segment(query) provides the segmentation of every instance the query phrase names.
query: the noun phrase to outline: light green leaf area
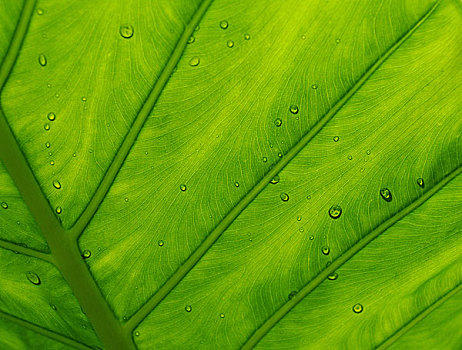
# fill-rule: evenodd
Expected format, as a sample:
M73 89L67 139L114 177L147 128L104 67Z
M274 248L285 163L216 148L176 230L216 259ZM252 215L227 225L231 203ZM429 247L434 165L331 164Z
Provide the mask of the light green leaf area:
M462 71L462 5L459 0L343 1L339 0L89 1L27 0L22 15L20 2L0 0L0 57L8 54L16 24L31 7L30 21L11 73L3 62L0 77L7 77L1 93L1 107L11 133L0 124L0 262L0 348L13 349L136 349L459 349L462 345ZM13 150L16 141L24 155Z

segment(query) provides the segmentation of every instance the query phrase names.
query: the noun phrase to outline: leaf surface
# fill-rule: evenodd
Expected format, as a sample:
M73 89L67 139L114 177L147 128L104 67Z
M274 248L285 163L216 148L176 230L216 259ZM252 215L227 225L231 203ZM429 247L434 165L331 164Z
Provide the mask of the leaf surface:
M0 40L4 77L1 99L3 116L10 127L2 127L0 198L8 207L0 210L0 284L0 345L10 349L75 347L203 349L410 348L434 349L438 343L455 350L461 345L460 292L462 277L462 82L461 65L462 8L459 1L283 1L136 1L25 2L24 9L13 1L1 1L7 15Z

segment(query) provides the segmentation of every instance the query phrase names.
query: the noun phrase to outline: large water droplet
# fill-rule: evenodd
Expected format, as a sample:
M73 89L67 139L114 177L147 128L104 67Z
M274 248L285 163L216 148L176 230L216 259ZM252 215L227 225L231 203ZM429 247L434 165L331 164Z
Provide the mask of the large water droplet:
M348 158L347 156L348 160L352 160L353 159L352 155L348 155Z
M82 253L82 257L85 259L87 259L91 257L91 251L87 249L85 249Z
M299 110L298 106L294 105L291 105L289 109L292 114L296 114L300 111Z
M240 186L239 182L235 181L237 182L234 183L235 187L239 187Z
M287 193L283 192L280 195L281 200L285 202L287 202L289 199L289 195Z
M270 181L271 184L277 184L280 180L280 179L279 175L275 175Z
M40 285L41 283L41 281L39 277L36 273L29 271L27 273L26 271L26 276L29 281L33 284L36 285Z
M48 119L48 120L53 121L57 118L56 117L55 113L51 112L47 115Z
M392 195L391 191L387 188L383 188L380 190L380 194L383 199L388 202L391 202L392 200Z
M245 34L244 37L245 40L250 40L251 38L250 34Z
M312 89L317 89L318 88L317 84L312 84L311 88L312 86Z
M422 178L418 178L417 180L417 184L422 188L424 188L425 184L424 183L424 179Z
M289 301L290 300L292 299L296 296L297 292L298 291L293 290L295 291L291 291L288 296Z
M128 39L132 37L134 33L134 31L133 27L129 24L125 24L120 26L119 31L120 34L123 38Z
M322 253L325 255L329 255L330 251L330 248L327 246L323 246L321 249Z
M234 46L234 41L232 40L228 40L227 43L227 47L229 48L233 48Z
M55 210L58 215L62 213L62 207L58 206Z
M359 304L355 304L352 309L353 311L353 312L357 313L361 313L363 311L363 307L362 305L358 303Z
M61 189L61 185L59 181L58 180L54 180L53 182L53 186L57 189Z
M185 311L187 312L191 312L192 310L192 306L189 305L185 307Z
M159 240L158 242L158 246L164 246L164 241L163 240Z
M339 136L334 136L333 139L334 142L338 142L339 140Z
M43 15L44 13L43 9L39 8L37 10L37 14L39 15Z
M185 184L181 184L180 186L180 190L182 191L186 191L187 189L186 185Z
M50 148L51 144L48 142L45 144L46 148Z
M45 55L44 54L40 54L38 58L38 61L41 66L46 66L47 64L47 59Z
M220 318L225 318L225 314L223 313L221 313L220 316Z
M200 62L200 58L196 56L195 56L191 58L189 62L189 65L195 67L193 66L198 66Z
M220 22L220 28L223 29L227 29L228 27L228 22L225 20L224 20Z
M51 124L48 123L44 124L44 129L47 131L51 130L50 129L50 125Z
M8 204L5 202L1 202L1 207L4 209L8 209Z
M195 38L192 34L189 38L187 43L190 44L194 43L195 42Z
M279 118L277 118L274 122L274 123L276 127L280 127L282 124L282 120Z
M340 205L333 205L329 210L329 216L333 219L337 219L341 216L342 212L342 207L341 209Z
M338 278L338 274L336 272L332 272L334 273L329 274L327 278L330 280L336 280Z
M137 338L138 337L140 336L140 332L139 331L135 331L134 334Z

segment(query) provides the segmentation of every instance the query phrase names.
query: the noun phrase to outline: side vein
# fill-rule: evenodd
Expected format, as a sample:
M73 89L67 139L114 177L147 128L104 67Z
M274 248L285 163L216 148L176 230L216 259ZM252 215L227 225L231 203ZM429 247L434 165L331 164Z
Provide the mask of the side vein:
M15 252L21 253L21 254L33 257L44 260L50 263L54 264L54 262L51 254L42 252L34 249L29 248L19 244L0 239L0 248L6 249Z
M438 0L430 9L415 25L386 51L363 75L355 84L328 112L325 116L320 119L318 123L295 144L289 151L240 201L220 222L201 244L155 294L129 319L125 325L128 329L133 329L160 303L194 266L222 234L240 214L267 185L273 177L279 173L323 128L362 86L383 63L415 32L435 10L442 0Z

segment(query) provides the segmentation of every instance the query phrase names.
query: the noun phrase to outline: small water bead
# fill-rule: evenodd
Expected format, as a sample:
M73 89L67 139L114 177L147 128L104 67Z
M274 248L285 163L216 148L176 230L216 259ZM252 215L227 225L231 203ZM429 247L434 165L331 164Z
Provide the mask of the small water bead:
M159 240L158 242L158 246L164 246L164 241L163 240Z
M134 334L137 338L138 337L140 336L140 332L139 331L135 331Z
M336 280L338 277L338 273L334 272L330 274L329 274L327 278L330 280Z
M88 99L84 96L80 99L84 102L88 101L86 100Z
M120 34L123 38L128 39L132 37L134 35L134 31L133 27L129 24L125 24L120 26L119 31Z
M244 37L245 40L250 40L251 38L250 34L245 34Z
M275 175L270 181L271 184L275 184L279 183L280 179L279 175Z
M53 186L57 189L61 189L61 185L59 181L58 180L54 180L53 182Z
M417 184L422 188L424 188L425 184L424 183L424 179L422 178L418 178L417 180Z
M289 195L287 193L283 192L280 195L281 200L285 202L287 202L289 199Z
M91 251L87 249L85 249L82 253L82 257L85 259L87 259L91 257Z
M58 206L55 210L58 215L62 213L62 207Z
M318 87L318 85L316 84L312 84L311 88L312 86L312 89L317 89Z
M200 61L200 58L196 56L195 56L191 58L189 62L189 65L194 67L199 65Z
M224 20L220 22L220 28L223 29L227 29L229 24L228 23L226 20Z
M50 124L46 123L45 125L44 123L44 129L47 131L51 130L50 129Z
M235 187L239 187L239 182L235 181L237 182L234 183Z
M39 8L37 10L37 14L39 15L43 15L44 13L43 9Z
M274 122L274 123L276 127L280 127L282 124L282 120L279 118L277 118Z
M283 156L283 155L280 151L278 154L279 159L280 158L284 157Z
M307 200L311 200L311 195L307 195L306 198Z
M363 311L363 307L362 305L358 303L359 304L355 304L352 309L354 313L361 313Z
M338 142L339 140L339 136L334 136L333 139L334 142Z
M195 38L192 34L189 38L187 43L190 44L194 43L195 42Z
M367 155L370 155L371 154L371 150L368 149L366 152Z
M339 44L341 40L340 38L337 38L336 41L337 44Z
M310 240L314 240L314 236L312 234L309 238Z
M353 159L352 155L348 155L348 158L347 156L348 160L352 160Z
M51 164L53 166L55 163L52 159L50 162L50 166Z
M48 142L45 144L46 148L50 148L51 144Z
M292 114L296 114L300 111L299 110L298 106L294 105L291 105L289 109Z
M8 204L6 202L2 202L1 205L2 208L4 209L8 209Z
M333 205L329 210L329 216L333 219L337 219L341 216L342 212L342 207L341 209L340 205Z
M127 198L124 198L124 201L127 202L129 201L129 198L125 197Z
M223 313L221 313L220 316L220 318L225 318L225 314Z
M49 152L48 155L51 156L52 156L52 152Z
M192 310L192 306L189 305L185 307L185 311L187 312L191 312Z
M325 255L329 255L330 251L330 248L327 246L323 246L321 249L322 253Z
M228 40L227 43L227 47L229 48L233 48L234 46L234 41L230 40Z
M267 157L263 157L262 160L265 164L268 160L268 158Z
M184 192L185 190L186 192L187 188L185 184L181 184L180 186L180 190Z
M290 300L292 299L296 296L297 292L298 291L293 290L295 291L291 291L288 296L289 301Z
M36 285L40 285L41 283L41 281L39 277L36 273L29 271L27 272L26 273L26 277L32 284Z
M306 39L306 35L301 35L301 39L304 40Z
M196 32L200 30L200 26L198 25L197 25L194 30L196 31Z
M55 113L51 112L47 115L49 121L53 121L57 118L56 117Z
M57 307L53 304L49 303L51 304L49 304L52 309L56 311L57 309Z
M76 157L76 153L73 153L73 157Z
M297 221L301 221L302 219L302 217L301 216L297 216Z
M392 195L391 191L387 188L383 188L380 190L380 194L383 199L388 202L391 202L392 200Z
M43 67L47 65L47 59L45 55L44 54L40 54L38 58L38 60L39 64Z
M299 232L304 232L304 228L302 227L300 227L299 230Z

